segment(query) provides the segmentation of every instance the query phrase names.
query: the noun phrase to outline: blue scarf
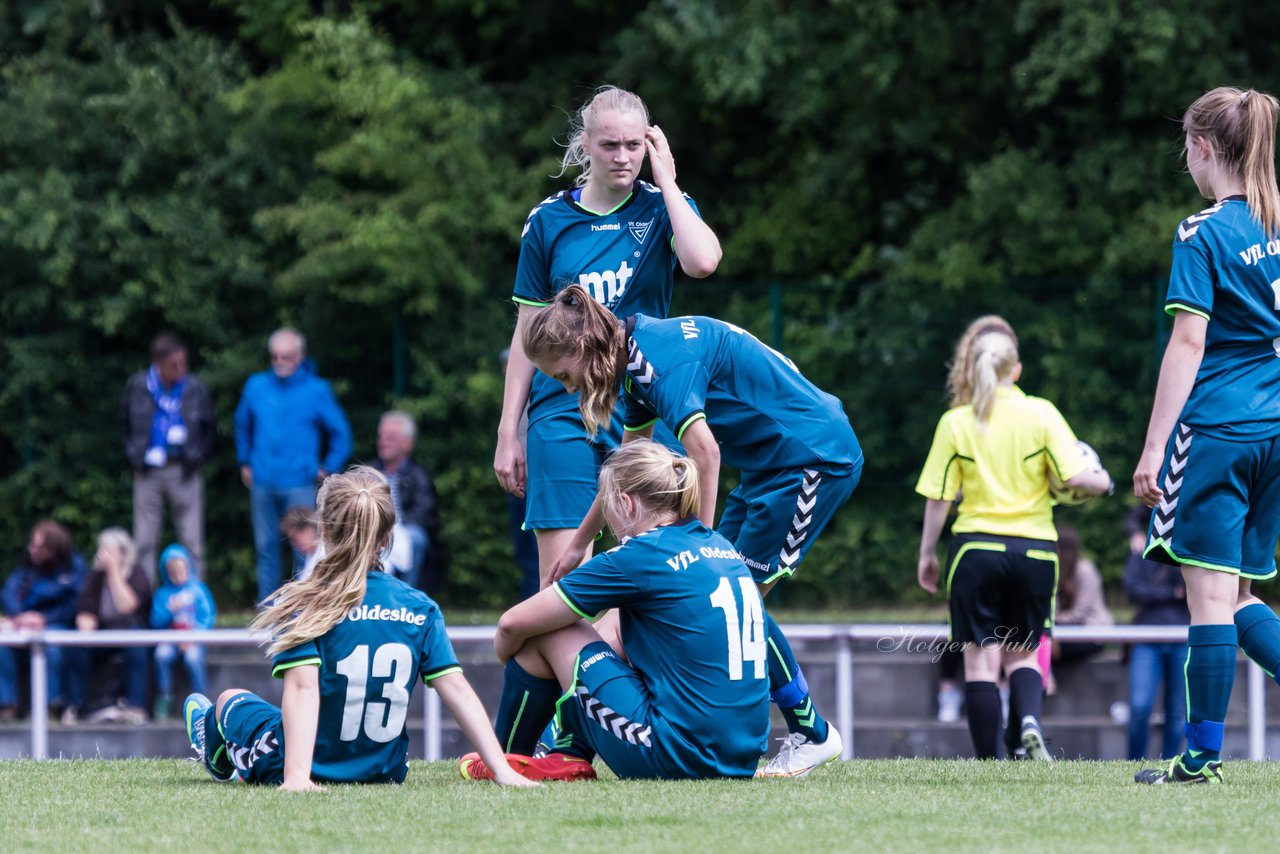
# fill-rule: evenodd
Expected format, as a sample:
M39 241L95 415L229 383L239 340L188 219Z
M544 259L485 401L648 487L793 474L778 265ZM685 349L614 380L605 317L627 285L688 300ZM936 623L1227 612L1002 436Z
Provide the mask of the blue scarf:
M152 422L148 449L145 458L146 465L161 467L165 465L175 450L179 457L185 445L187 433L182 414L182 403L186 380L182 378L168 390L163 389L157 368L153 364L147 372L147 387L156 405L156 411Z

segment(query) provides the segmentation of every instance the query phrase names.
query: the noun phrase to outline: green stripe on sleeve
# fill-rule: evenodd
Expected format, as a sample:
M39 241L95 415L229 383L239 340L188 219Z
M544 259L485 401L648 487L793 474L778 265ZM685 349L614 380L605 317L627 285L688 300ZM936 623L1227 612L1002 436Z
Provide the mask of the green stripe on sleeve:
M1175 315L1177 311L1184 311L1201 317L1207 320L1211 320L1211 316L1203 309L1186 304L1180 303L1168 303L1165 307L1165 312L1171 316Z
M424 684L428 684L432 681L445 675L453 673L461 673L463 669L460 665L451 665L438 671L426 674L422 676Z
M552 584L553 588L566 604L577 614L581 617L588 620L593 620L594 616L586 613L577 606L562 589L558 582Z
M705 413L698 412L691 415L683 421L676 432L677 440L682 440L683 434L693 423L699 420L705 420Z
M642 424L634 426L624 425L624 431L629 432L640 432L654 425L659 420L656 417Z
M275 678L282 678L285 671L300 666L310 665L319 667L322 660L318 657L314 657L279 663L272 669L272 676Z
M511 300L518 305L526 305L534 307L545 307L549 305L549 302L543 302L526 299L514 295Z

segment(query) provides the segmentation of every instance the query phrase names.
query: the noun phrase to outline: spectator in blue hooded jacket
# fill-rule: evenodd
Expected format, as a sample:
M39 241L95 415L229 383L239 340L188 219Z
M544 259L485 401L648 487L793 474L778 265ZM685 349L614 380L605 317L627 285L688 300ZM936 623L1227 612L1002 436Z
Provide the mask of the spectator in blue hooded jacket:
M7 629L36 631L74 628L77 598L85 582L86 570L81 556L72 549L70 535L62 525L52 520L42 520L35 525L31 533L25 558L6 580L2 592L3 615L0 626ZM18 662L28 655L25 651L9 647L0 647L0 720L14 720L18 713ZM48 695L52 707L65 705L64 647L50 646L45 648Z
M282 584L280 519L293 506L314 507L316 481L341 468L350 456L352 442L349 424L328 383L315 375L312 365L305 358L305 338L296 329L280 328L269 339L270 370L255 374L247 381L235 414L235 438L242 481L249 490L257 563L259 602L265 599Z
M198 568L191 552L181 545L173 544L164 549L159 562L158 575L161 585L154 595L150 620L154 629L201 630L214 628L216 607L209 588L199 579ZM174 644L162 643L155 648L156 682L157 693L153 717L158 720L168 718L173 707L173 683L172 666L180 652L187 672L190 692L205 693L205 652L203 644L193 643Z

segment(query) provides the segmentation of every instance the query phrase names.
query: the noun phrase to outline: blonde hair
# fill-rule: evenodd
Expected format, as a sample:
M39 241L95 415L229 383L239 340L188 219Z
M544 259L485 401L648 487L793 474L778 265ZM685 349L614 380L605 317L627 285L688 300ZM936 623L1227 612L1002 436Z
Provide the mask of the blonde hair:
M996 315L985 315L971 322L957 343L949 369L947 386L950 399L949 405L954 408L972 403L974 394L972 375L975 355L974 346L977 339L984 334L992 332L1001 332L1011 340L1015 349L1017 348L1017 337L1011 325L1001 317Z
M697 514L701 497L699 474L696 463L649 439L638 439L626 443L610 455L599 475L599 490L603 509L611 524L620 519L624 522L620 526L632 531L647 520L672 515L677 519ZM621 498L625 493L634 497L640 506L632 518L627 518ZM625 535L615 528L615 535Z
M561 170L554 177L563 176L570 168L581 167L581 171L573 183L576 187L585 186L590 177L590 158L584 143L586 137L597 130L600 115L608 112L640 114L646 129L650 123L648 110L642 99L634 93L609 85L598 88L594 95L580 108L571 121L569 138L561 162Z
M599 430L610 426L613 407L617 397L620 376L625 364L625 332L617 317L591 297L584 288L575 284L562 289L546 307L534 313L524 325L522 344L526 355L532 362L548 361L568 356L576 359L583 370L583 387L579 389L579 408L588 436L593 439Z
M136 561L137 554L136 545L128 532L120 527L108 527L100 533L97 540L99 548L107 547L123 555L123 568L126 574L131 572Z
M1275 139L1278 105L1276 98L1269 94L1250 89L1244 90L1233 87L1218 87L1202 95L1188 107L1181 121L1185 134L1206 138L1211 145L1215 159L1224 167L1239 175L1244 183L1247 204L1253 216L1271 238L1280 232L1280 192L1277 188L1275 168Z
M395 521L395 512L386 478L374 468L358 466L327 478L321 486L317 498L322 536L327 550L306 580L289 582L279 589L271 602L254 620L251 627L271 632L269 654L274 656L324 634L340 622L349 610L359 605L365 596L367 572L380 566L380 552L387 543Z

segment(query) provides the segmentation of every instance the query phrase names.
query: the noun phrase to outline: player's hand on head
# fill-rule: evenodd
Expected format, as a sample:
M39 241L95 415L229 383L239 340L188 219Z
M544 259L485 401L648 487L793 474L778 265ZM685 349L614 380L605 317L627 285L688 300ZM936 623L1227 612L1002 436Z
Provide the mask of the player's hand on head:
M665 135L657 125L652 125L646 130L645 143L650 163L650 168L655 185L661 187L668 181L674 182L676 178L676 168L673 155Z

